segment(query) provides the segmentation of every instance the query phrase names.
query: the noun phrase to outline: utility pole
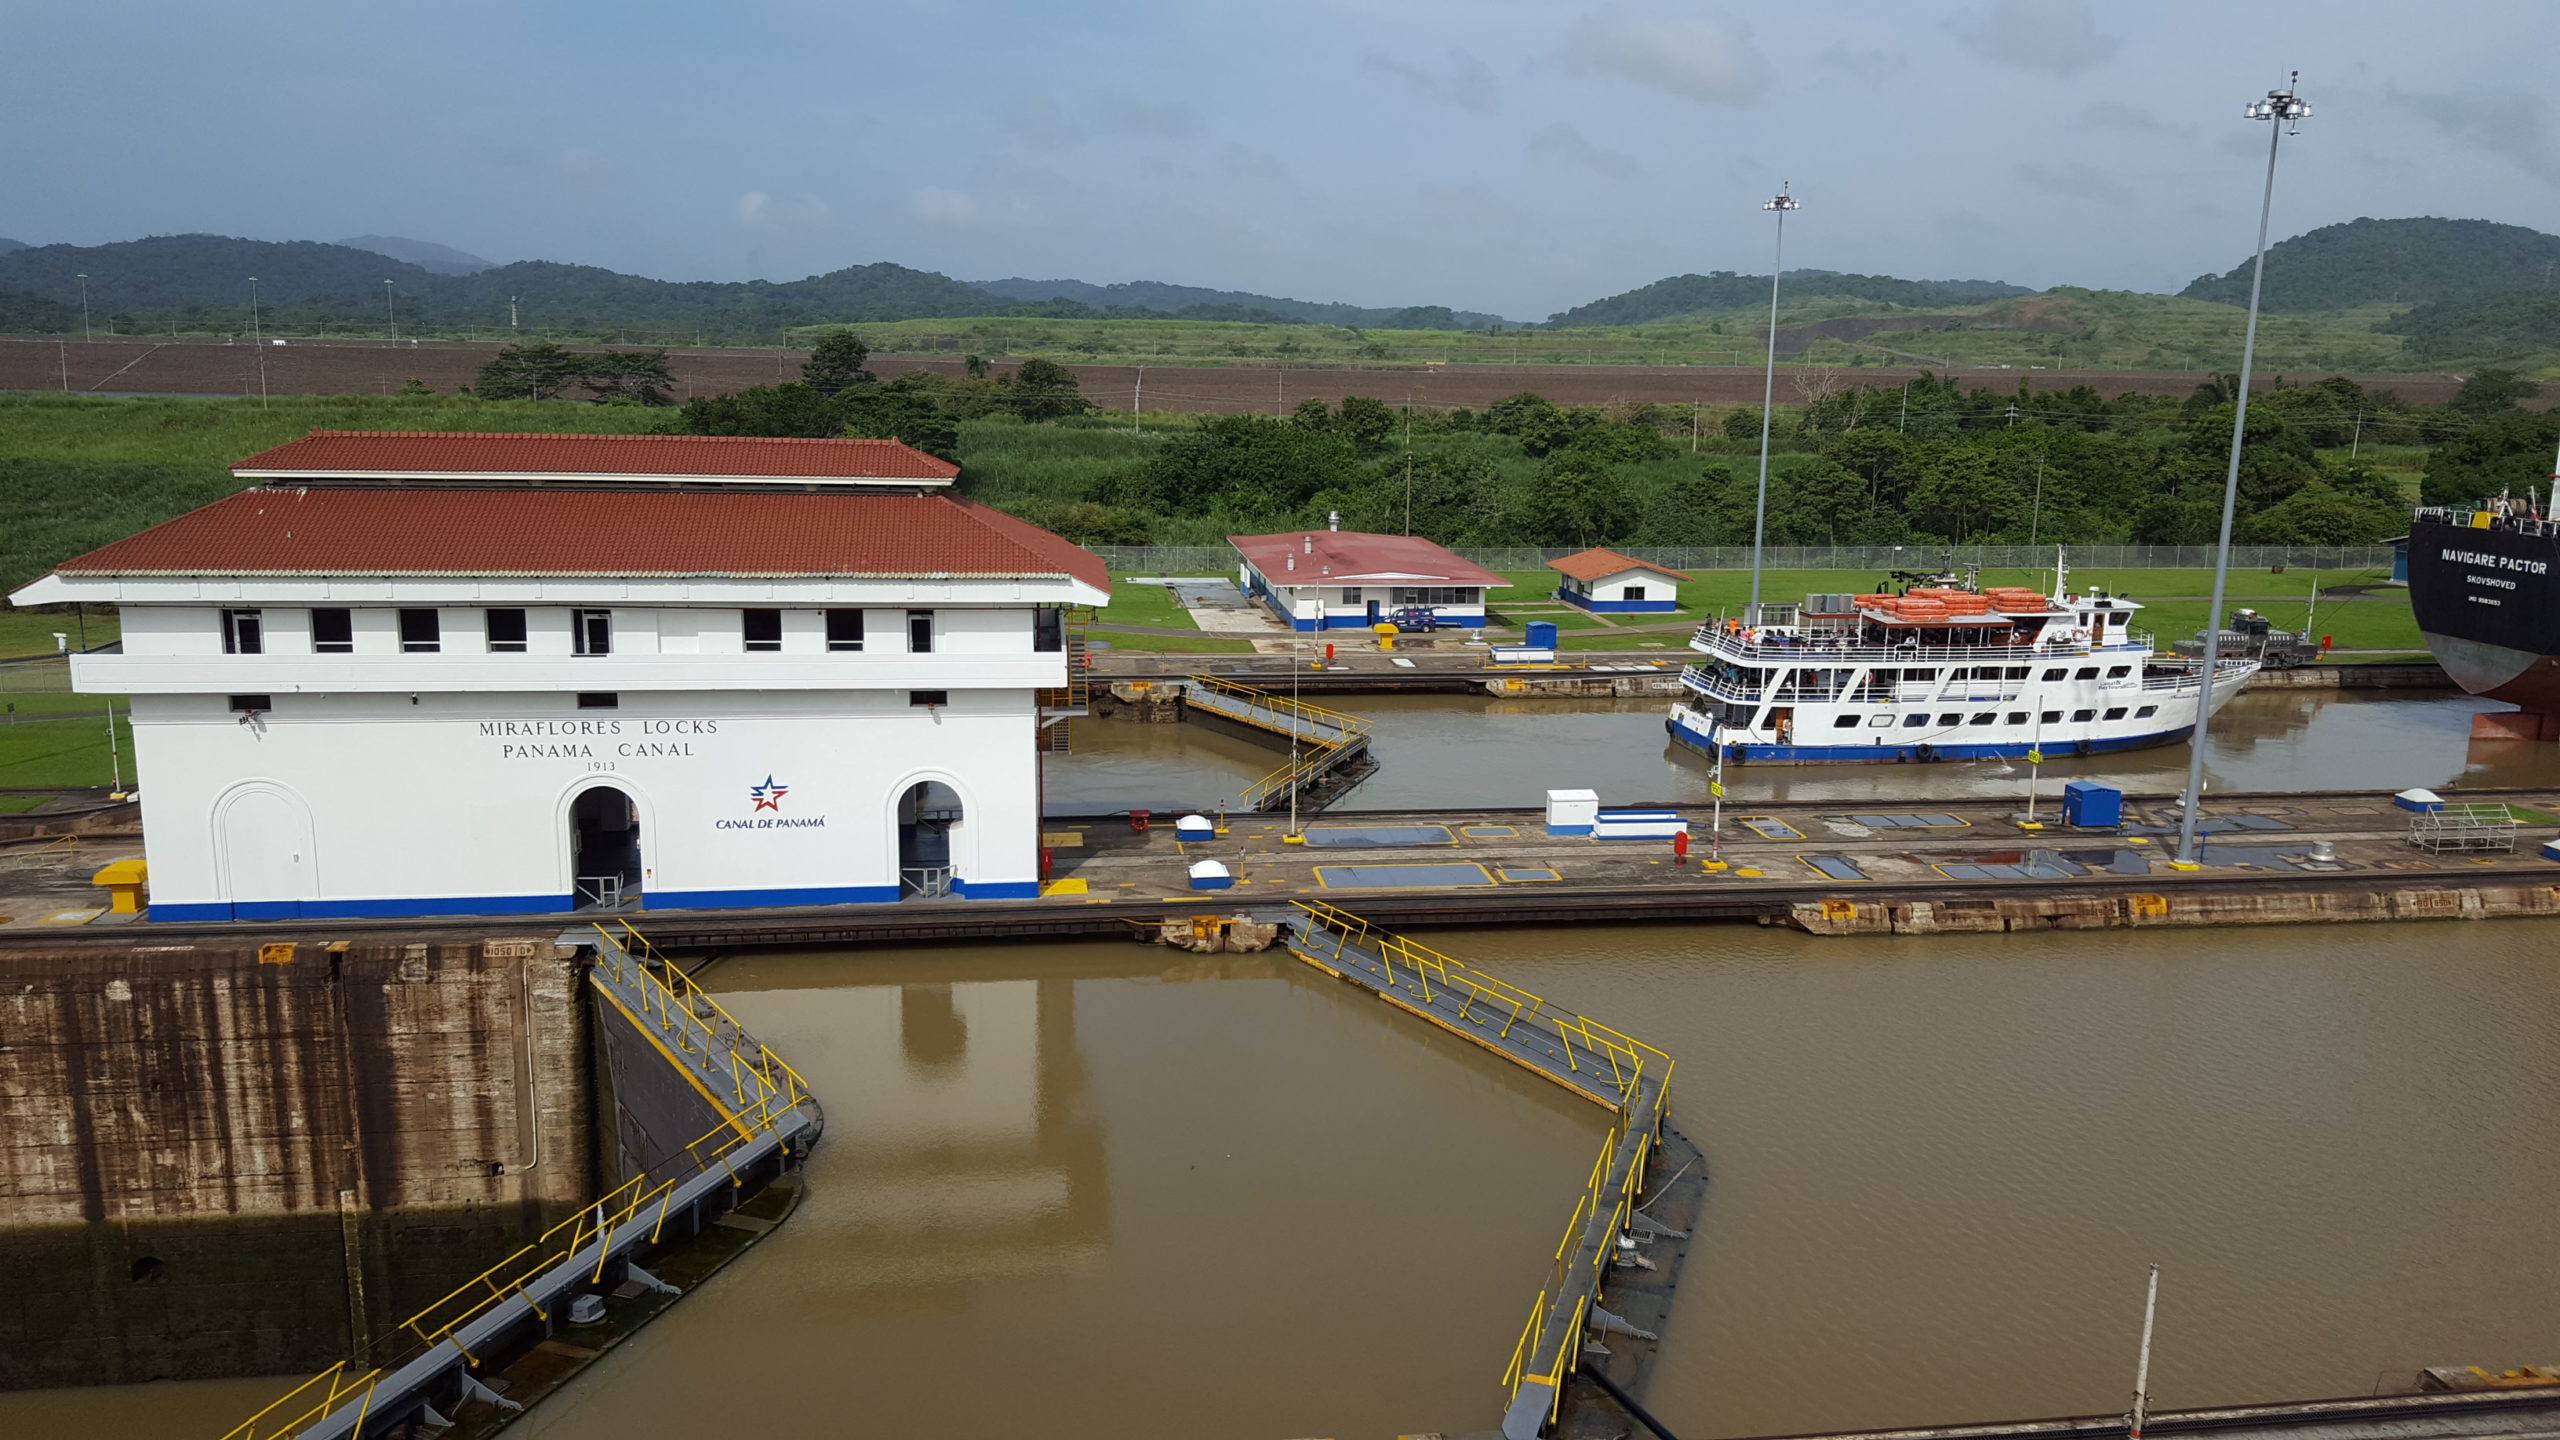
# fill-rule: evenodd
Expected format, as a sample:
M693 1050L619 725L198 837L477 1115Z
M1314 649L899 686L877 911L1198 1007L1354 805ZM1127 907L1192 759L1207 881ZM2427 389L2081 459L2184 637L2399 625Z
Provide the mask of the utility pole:
M2159 1273L2159 1267L2156 1263L2150 1266L2144 1320L2128 1428L2130 1440L2140 1440L2147 1417L2148 1394L2148 1375L2154 1330Z
M2040 524L2041 492L2044 479L2045 459L2040 452L2037 458L2037 469L2031 520L2030 546L2035 545Z
M1745 623L1757 626L1760 601L1771 429L1774 401L1774 371L1778 318L1779 281L1783 270L1783 226L1785 214L1800 208L1783 183L1780 194L1762 207L1777 216L1764 387L1764 401L1749 602Z
M84 271L75 276L79 283L83 321L84 343L92 341L93 337L91 329L88 287L88 278Z
M2205 741L2212 712L2224 604L2226 600L2232 536L2262 290L2264 263L2279 145L2289 128L2297 134L2299 122L2311 114L2311 106L2292 88L2299 78L2296 71L2291 81L2245 108L2246 118L2271 121L2269 151L2242 360L2221 516L2214 578L2198 678L2197 713L2192 733L2188 782L2182 800L2179 846L2172 867L2184 870L2198 869L2197 822L2203 783Z
M264 362L264 348L259 313L257 276L250 276L249 281L251 290L253 342L257 355L257 371L259 380L262 410L269 407L269 395L267 377Z
M2355 417L2353 430L2351 434L2351 460L2355 459L2360 453L2360 435L2362 419L2362 408L2360 404Z
M386 287L386 313L390 329L390 335L393 340L397 339L396 305L394 300L395 290L395 282L389 278L383 282Z
M1136 366L1136 379L1133 391L1132 420L1132 435L1139 433L1139 418L1142 404L1144 365Z
M1412 510L1413 482L1412 417L1413 408L1411 391L1405 409L1405 484L1404 533L1409 538L1413 533Z
M1692 442L1691 451L1693 455L1698 453L1700 437L1700 416L1702 401L1692 401Z

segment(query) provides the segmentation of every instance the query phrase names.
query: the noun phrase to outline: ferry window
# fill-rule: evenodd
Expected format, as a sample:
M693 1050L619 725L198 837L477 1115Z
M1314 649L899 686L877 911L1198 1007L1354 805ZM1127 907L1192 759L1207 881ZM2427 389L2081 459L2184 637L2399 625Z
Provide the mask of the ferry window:
M1918 728L1926 726L1931 718L1925 713L1915 713L1906 715L1903 720L1903 728Z
M1970 677L1977 680L1994 681L2002 679L2002 668L1997 666L1982 666L1974 668Z
M1834 728L1856 728L1859 722L1859 717L1855 714L1844 714L1835 718Z
M438 611L431 609L417 609L405 608L398 611L398 623L402 651L410 653L432 653L440 650L440 628Z
M2157 705L2143 706L2136 710L2134 718L2150 718L2157 713Z
M826 643L829 651L861 651L864 647L864 611L857 609L828 609L826 613Z
M743 647L750 652L777 651L781 649L781 613L779 609L759 608L743 609Z
M1997 718L1996 712L1978 712L1971 716L1967 724L1975 726L1987 726L1995 723Z
M2041 678L2043 682L2056 682L2064 680L2067 674L2067 670L2063 668L2054 668L2044 671Z
M2028 673L2028 667L2022 666L2013 666L2006 670L2005 678L2011 680L2024 680Z
M572 611L574 653L585 656L604 656L611 654L611 609L576 609Z
M1062 652L1064 648L1064 616L1061 607L1045 606L1034 610L1034 652Z
M262 615L258 609L225 609L221 613L225 654L262 654Z
M932 652L934 639L934 612L927 610L910 610L906 613L908 636L908 652L920 654Z
M576 709L618 709L618 692L579 692L576 698Z
M485 613L487 647L490 652L523 652L527 650L527 612L521 608L490 608Z
M1869 721L1870 728L1890 728L1894 722L1890 714L1878 714Z
M318 653L351 653L353 649L351 610L344 608L315 608L312 613L313 650Z
M2061 723L2063 716L2063 712L2057 710L2040 712L2039 723L2048 725Z
M1910 682L1927 682L1936 680L1939 672L1934 668L1907 668L1902 672L1904 680Z
M2011 725L2026 725L2029 721L2029 712L2011 712L2007 718L2007 723Z
M2074 678L2078 680L2092 680L2098 677L2097 667L2080 667L2075 673Z
M1937 724L1943 728L1951 728L1963 724L1963 716L1959 714L1942 714L1937 717Z
M2111 707L2106 709L2102 718L2107 721L2114 721L2123 719L2127 713L2126 707Z
M2079 709L2073 711L2070 716L2072 723L2087 723L2095 718L2096 712L2092 709Z
M2107 678L2118 679L2127 677L2131 671L2129 666L2118 665L2109 667L2107 671Z

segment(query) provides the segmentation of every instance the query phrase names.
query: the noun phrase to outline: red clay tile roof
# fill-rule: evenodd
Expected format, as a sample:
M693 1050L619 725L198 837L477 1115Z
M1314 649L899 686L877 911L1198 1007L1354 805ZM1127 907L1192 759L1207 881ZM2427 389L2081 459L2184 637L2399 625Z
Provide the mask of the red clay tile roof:
M1107 591L1105 562L1062 538L988 507L947 493L908 495L836 491L699 490L645 491L517 486L487 488L264 486L248 489L57 566L65 575L452 575L983 578L1071 577Z
M959 467L894 440L636 435L344 431L316 430L305 437L246 458L232 466L235 475L318 479L359 476L417 476L423 478L552 476L833 481L884 480L935 483L954 479Z
M1593 548L1546 563L1546 567L1586 583L1598 581L1633 570L1643 570L1679 581L1692 581L1692 576L1666 567L1634 559L1604 548Z
M1315 529L1264 535L1230 537L1230 543L1273 585L1311 585L1389 581L1498 588L1510 585L1505 577L1463 559L1435 543L1420 538ZM1291 555L1296 556L1295 569L1289 569Z

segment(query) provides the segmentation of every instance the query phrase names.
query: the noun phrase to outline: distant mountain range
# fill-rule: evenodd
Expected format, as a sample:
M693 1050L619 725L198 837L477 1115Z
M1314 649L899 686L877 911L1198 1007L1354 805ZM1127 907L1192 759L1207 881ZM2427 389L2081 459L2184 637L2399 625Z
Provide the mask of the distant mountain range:
M125 330L245 324L252 275L269 324L377 329L396 318L403 328L484 331L509 325L511 301L525 333L605 337L651 344L688 340L771 343L795 326L989 316L1065 319L1163 316L1382 329L1489 329L1509 324L1496 315L1437 306L1367 307L1149 281L1110 284L1018 277L972 282L882 261L785 282L673 282L546 260L497 264L448 246L396 236L362 235L341 243L268 242L193 233L83 247L0 240L0 331L59 333L80 326L80 275L87 274L92 321ZM2274 245L2267 256L2267 307L2298 312L2387 304L2401 307L2372 329L2406 338L2410 356L2432 362L2519 358L2560 352L2560 236L2488 221L2414 218L2328 225ZM1719 271L1675 276L1551 315L1548 326L1624 326L1765 306L1769 277ZM1966 309L1962 322L1984 302L2041 293L1991 280L1925 280L1802 269L1786 273L1786 296L1861 301L1922 329L1930 311ZM2190 283L2186 298L2232 304L2246 302L2248 265Z
M496 267L496 263L445 245L394 236L362 235L335 242L341 246L368 251L408 262L434 273L448 275L465 275Z
M969 282L992 295L1024 301L1069 300L1099 309L1122 308L1151 310L1172 314L1198 314L1202 318L1231 318L1204 312L1224 310L1238 312L1232 318L1266 318L1360 328L1421 329L1487 329L1508 324L1501 317L1484 312L1454 311L1444 306L1372 307L1295 300L1258 294L1146 281L1099 285L1077 280L1009 279Z
M1766 305L1771 278L1718 271L1707 275L1683 274L1549 316L1550 326L1643 324L1689 314ZM2032 289L2000 282L1976 280L1922 281L1809 269L1786 271L1785 293L1795 297L1839 296L1916 308L1977 303L1983 300L2035 294Z

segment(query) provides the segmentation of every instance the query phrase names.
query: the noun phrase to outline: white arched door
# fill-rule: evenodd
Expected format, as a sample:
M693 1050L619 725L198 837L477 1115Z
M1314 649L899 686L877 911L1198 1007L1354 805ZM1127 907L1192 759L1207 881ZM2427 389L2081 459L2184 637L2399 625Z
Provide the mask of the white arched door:
M316 862L310 813L298 796L275 788L257 787L234 792L220 808L217 821L217 843L225 892L239 918L270 918L297 914L301 901L317 898Z

